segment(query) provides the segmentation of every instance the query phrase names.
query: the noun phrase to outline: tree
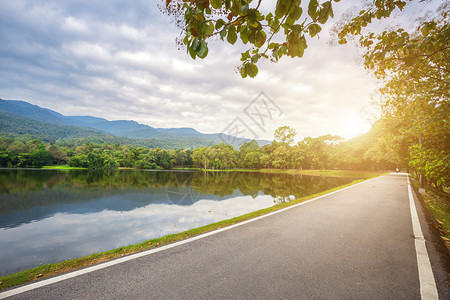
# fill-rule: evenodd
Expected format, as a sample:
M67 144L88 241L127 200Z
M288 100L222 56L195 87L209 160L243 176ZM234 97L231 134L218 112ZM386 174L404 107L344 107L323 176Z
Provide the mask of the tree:
M276 141L281 143L285 145L289 145L293 142L296 135L296 130L289 126L282 126L277 129L276 129L274 133L274 137Z
M53 163L58 164L56 165L62 164L67 162L67 156L62 149L61 149L55 145L51 145L48 150L50 153L53 159Z
M309 0L305 13L300 0L277 0L275 4L267 13L261 9L262 0L255 1L251 0L166 0L165 5L161 5L161 9L167 14L172 17L174 21L182 30L182 38L177 43L186 46L187 51L193 59L197 57L204 58L208 55L208 45L207 40L213 37L218 37L222 40L234 45L239 37L243 44L249 44L251 48L242 53L240 71L242 77L255 77L258 72L257 63L261 58L276 62L284 56L295 57L302 57L308 46L308 39L316 37L322 29L322 25L334 17L333 8L333 2L339 2L339 0L319 2L318 0ZM394 10L398 9L402 10L406 4L413 0L376 0L370 9L364 10L343 27L339 35L339 43L346 43L347 35L360 35L362 28L367 26L374 19L388 18Z
M208 169L209 163L209 162L206 152L207 154L207 151L208 147L205 147L201 148L195 148L192 154L192 159L194 166L195 167L199 168Z
M260 160L261 152L260 148L258 144L255 140L250 141L252 142L245 143L240 147L239 154L239 161L238 165L243 168L255 169L259 169L260 167Z
M273 159L272 163L275 168L283 169L287 169L291 167L291 155L292 157L291 149L292 148L285 144L283 144L278 147L277 147L273 153Z
M450 89L450 25L448 24L449 4L441 6L439 17L424 22L412 33L406 32L402 29L386 31L378 35L371 35L360 38L361 45L367 49L364 56L366 68L373 71L378 78L383 80L384 85L380 90L384 100L381 104L382 115L377 125L379 136L377 153L383 153L386 158L401 167L410 167L422 174L431 182L438 186L449 184L442 180L448 172L448 166L444 163L450 155L450 104L447 93Z
M434 184L436 188L442 189L446 186L450 186L450 155L448 152L442 151L439 154L439 150L433 149L428 149L424 150L418 145L414 145L410 147L410 156L409 166L415 171L419 174L423 174L430 183Z

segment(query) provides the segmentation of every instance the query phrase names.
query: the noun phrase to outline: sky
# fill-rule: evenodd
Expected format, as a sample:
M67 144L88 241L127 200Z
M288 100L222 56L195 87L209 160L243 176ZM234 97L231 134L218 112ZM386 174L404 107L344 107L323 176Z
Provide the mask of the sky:
M89 115L114 120L133 120L153 127L166 128L191 127L203 133L232 133L238 123L241 130L235 130L234 134L252 138L273 139L273 132L277 127L287 125L296 129L298 141L307 136L316 137L326 134L334 134L349 138L368 131L377 110L370 102L380 84L362 65L361 56L362 50L353 45L329 46L331 23L326 25L317 39L309 40L309 46L302 59L283 58L279 63L264 62L257 64L260 70L257 77L242 79L236 68L240 63L240 53L249 47L238 43L232 46L217 39L209 42L209 55L204 59L191 59L184 49L179 50L175 41L181 30L156 6L164 1L137 0L133 1L119 0L32 0L0 1L0 99L21 100L68 115ZM401 14L389 22L410 26L413 14L422 13L444 1L434 0L413 8L409 14ZM353 6L355 1L341 1L334 6L336 20ZM270 9L276 1L266 0L262 9Z

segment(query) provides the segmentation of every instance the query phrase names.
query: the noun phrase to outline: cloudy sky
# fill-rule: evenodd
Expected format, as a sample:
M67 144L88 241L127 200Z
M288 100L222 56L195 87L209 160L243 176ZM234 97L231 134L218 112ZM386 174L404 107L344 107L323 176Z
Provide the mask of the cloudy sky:
M330 133L349 138L368 130L371 125L368 117L373 109L369 103L379 84L361 65L361 50L351 45L331 47L327 45L330 39L328 32L329 26L322 31L320 38L311 41L303 59L284 58L278 63L260 63L257 79L243 78L234 70L239 65L240 52L248 48L243 45L231 45L217 41L211 41L209 55L203 60L192 60L185 50L178 50L175 40L181 32L156 6L163 1L135 0L67 0L63 1L41 0L0 1L0 99L22 100L57 111L65 115L90 115L113 120L132 120L155 127L192 127L204 133L218 133L224 131L237 118L250 127L258 138L272 139L274 129L287 124L297 129L297 140L307 136L315 137ZM279 110L260 127L254 125L245 111L263 91ZM352 7L349 0L335 4L335 19ZM444 1L436 0L421 5L411 11L421 13ZM410 25L412 16L403 14L391 22ZM266 9L272 7L276 1L265 0Z

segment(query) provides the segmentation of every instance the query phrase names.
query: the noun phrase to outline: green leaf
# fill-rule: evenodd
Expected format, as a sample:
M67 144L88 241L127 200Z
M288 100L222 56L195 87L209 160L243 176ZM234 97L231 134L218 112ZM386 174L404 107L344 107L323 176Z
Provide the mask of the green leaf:
M280 21L277 19L275 19L270 26L271 26L271 30L276 33L279 31L280 27Z
M245 52L241 53L241 61L245 61L250 58L249 50L248 50Z
M229 25L227 25L220 33L220 38L223 40L224 37L226 36L228 28L229 28Z
M225 21L223 19L219 19L216 21L215 28L217 30L219 30L221 28L225 25Z
M296 35L291 34L288 37L290 41L288 45L288 55L292 57L302 57L307 46L306 40L304 36L301 36L300 38Z
M200 21L198 23L197 21L196 29L199 36L200 34L200 36L205 34L205 28L206 30L205 26L206 27L204 23L205 22Z
M269 49L273 49L280 46L279 43L275 43L273 42L269 44L268 47Z
M204 46L206 47L204 51L201 53L197 53L199 58L203 59L204 58L208 55L208 51L209 51L207 47L208 46ZM206 42L205 43L206 45Z
M191 57L195 60L197 55L197 53L195 49L192 48L194 47L190 47L189 46L188 51Z
M227 40L228 42L233 45L236 42L237 38L236 30L235 26L230 26L229 31L228 29Z
M318 16L318 7L319 5L317 0L310 0L308 7L308 15L315 21Z
M260 55L254 55L253 57L252 55L251 62L255 64L258 62L259 56Z
M205 23L206 26L205 27L205 35L209 36L213 34L214 30L214 24L211 22Z
M247 74L246 69L244 64L242 67L241 65L240 73L242 78L246 78L247 76Z
M272 56L278 61L279 57L279 48L277 48L272 52Z
M293 20L294 22L298 20L301 16L303 11L301 7L298 5L294 5L292 12L289 14L289 18Z
M252 9L248 14L246 18L249 25L255 28L257 28L259 24L259 22L257 20L257 16L255 10L256 9Z
M189 46L189 42L190 40L188 35L186 35L183 40L183 44Z
M231 0L224 0L225 4L225 6L226 10L230 10L232 2Z
M200 42L199 46L197 50L197 54L200 58L204 58L206 55L208 50L207 43L206 41L202 40L200 40Z
M319 12L319 16L318 19L319 23L324 24L325 24L328 19L329 16L333 17L334 16L331 4L331 1L328 1L324 3L323 2L322 7Z
M246 44L248 43L248 32L246 28L244 29L246 30L241 30L240 37L243 43ZM244 27L246 27L245 25Z
M311 36L312 37L313 37L318 34L321 30L321 29L320 25L316 24L311 24L308 28L309 32Z
M222 4L222 0L210 0L210 2L211 6L215 9L217 9L221 8L223 3Z
M246 3L241 7L241 14L244 14L242 15L246 14L246 13L249 9L249 5L250 4Z
M287 12L287 7L285 1L286 0L278 0L277 3L275 13L275 17L278 19L282 18Z
M265 32L261 30L256 33L255 46L258 47L262 47L264 44L266 40L266 36Z
M256 31L254 30L249 30L248 39L249 42L253 44L255 44L256 36Z
M246 66L245 70L248 75L249 76L253 78L258 74L258 69L256 65L252 63L247 63Z
M199 41L198 37L196 37L193 42L191 46L193 50L197 50L197 49L199 45Z

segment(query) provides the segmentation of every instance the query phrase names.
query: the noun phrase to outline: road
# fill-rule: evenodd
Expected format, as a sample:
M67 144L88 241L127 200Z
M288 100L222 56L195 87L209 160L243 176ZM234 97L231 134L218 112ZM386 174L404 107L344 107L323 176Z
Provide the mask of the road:
M84 274L14 295L12 299L244 299L420 299L423 287L423 272L419 275L414 233L412 223L406 175L392 174L374 179L293 208L238 226L169 248L94 271L86 269ZM447 271L444 258L439 252L439 242L427 223L420 203L416 199L415 203L426 243L439 298L450 299L449 286L445 283ZM424 298L434 297L425 293ZM10 290L5 293L11 293L19 290Z

